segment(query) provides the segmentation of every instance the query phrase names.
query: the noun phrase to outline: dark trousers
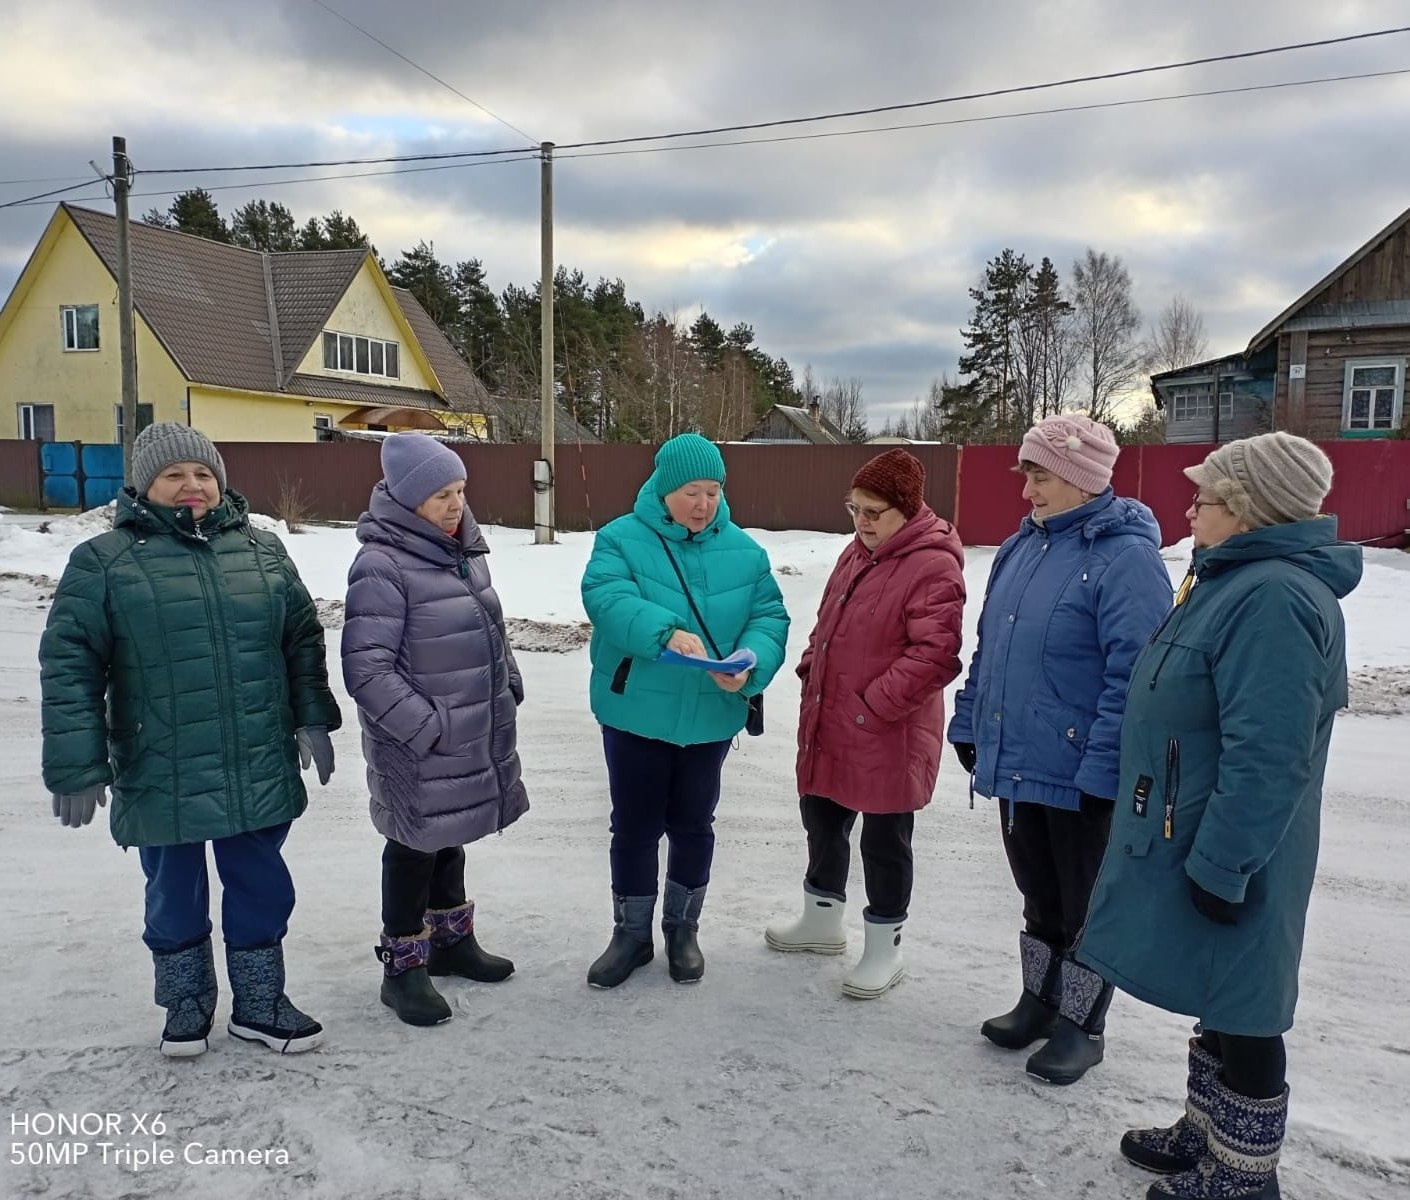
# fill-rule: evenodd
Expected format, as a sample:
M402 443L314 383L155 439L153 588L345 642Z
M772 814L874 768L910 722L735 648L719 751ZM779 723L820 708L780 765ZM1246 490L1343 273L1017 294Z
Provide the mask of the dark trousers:
M1003 834L1003 843L1015 882L1024 898L1024 915L1027 932L1064 951L1071 947L1083 924L1108 840L1113 812L1112 802L1084 796L1080 811L1063 810L1032 803L998 802Z
M1206 1051L1221 1061L1224 1081L1231 1090L1241 1095L1263 1099L1281 1096L1286 1080L1286 1053L1283 1036L1259 1037L1227 1034L1205 1029L1200 1035L1199 1041Z
M860 846L868 904L871 914L882 920L905 920L913 888L913 865L912 840L915 813L864 813ZM819 795L805 795L800 798L800 809L808 843L809 860L805 880L811 889L845 898L851 856L850 833L859 814Z
M726 741L680 746L603 726L603 739L612 805L610 857L613 892L620 896L657 895L659 844L664 833L668 841L667 879L691 890L708 884L714 848L713 818L720 794L721 769L732 743Z
M233 949L252 949L273 946L284 938L295 901L294 886L281 852L291 824L286 823L209 842L222 884L222 930L226 944ZM207 842L139 848L139 859L146 878L144 942L152 951L167 952L182 950L206 940L211 934Z
M382 857L382 912L383 930L388 936L409 937L417 935L424 928L426 909L454 909L465 903L465 850L460 845L431 852L418 851L388 838Z

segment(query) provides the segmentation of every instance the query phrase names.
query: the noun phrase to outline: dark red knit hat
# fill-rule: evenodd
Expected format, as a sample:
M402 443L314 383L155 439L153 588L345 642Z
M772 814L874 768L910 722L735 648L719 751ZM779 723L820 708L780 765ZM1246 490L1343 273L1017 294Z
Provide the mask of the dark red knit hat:
M902 448L894 448L872 459L863 465L854 476L851 483L851 488L864 490L889 501L909 519L915 516L924 503L925 471L920 461Z

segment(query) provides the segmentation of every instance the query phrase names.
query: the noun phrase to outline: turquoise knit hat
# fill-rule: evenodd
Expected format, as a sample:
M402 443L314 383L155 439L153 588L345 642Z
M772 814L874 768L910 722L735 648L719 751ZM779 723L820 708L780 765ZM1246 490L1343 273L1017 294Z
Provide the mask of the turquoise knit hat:
M656 494L663 497L694 480L713 480L723 485L725 478L725 465L718 448L707 439L696 433L684 433L670 439L659 448L654 460L655 468L653 476Z

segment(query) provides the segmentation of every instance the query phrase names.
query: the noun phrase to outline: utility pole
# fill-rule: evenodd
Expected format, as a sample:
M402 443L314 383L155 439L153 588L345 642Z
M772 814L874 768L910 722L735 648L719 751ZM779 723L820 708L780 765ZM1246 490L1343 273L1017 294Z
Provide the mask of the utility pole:
M137 432L137 387L129 225L129 193L131 185L131 166L127 156L125 138L114 136L112 140L113 164L112 179L115 205L119 334L121 381L122 439L125 483L130 486L133 482L132 465L133 442Z
M555 394L553 334L554 324L553 182L552 175L554 142L542 142L541 150L541 454L534 471L535 544L551 544L554 540L555 505L554 480L555 436Z

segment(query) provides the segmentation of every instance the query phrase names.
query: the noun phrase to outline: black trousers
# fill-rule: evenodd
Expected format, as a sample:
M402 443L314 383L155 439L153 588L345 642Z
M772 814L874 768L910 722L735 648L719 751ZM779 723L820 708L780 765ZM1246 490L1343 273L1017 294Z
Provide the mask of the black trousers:
M602 731L611 798L610 864L613 893L619 896L656 896L659 885L659 844L663 835L668 841L667 880L691 890L708 885L715 846L713 819L720 797L722 766L731 747L730 740L681 746L603 726Z
M1038 804L998 802L1003 842L1015 883L1024 897L1024 915L1027 932L1064 951L1070 949L1083 925L1110 832L1113 802L1084 796L1081 811L1061 810Z
M884 919L904 920L907 914L913 886L912 839L915 813L864 813L860 846L868 904L871 914ZM805 795L800 798L800 809L808 843L807 885L812 889L845 898L851 855L850 834L859 814L823 796Z
M383 931L390 936L410 937L420 933L425 924L425 913L428 908L447 909L465 904L465 850L460 845L431 852L418 851L388 838L382 857L382 911Z
M1224 1081L1231 1090L1241 1095L1263 1099L1275 1098L1281 1095L1286 1081L1286 1054L1283 1036L1263 1037L1235 1035L1203 1029L1198 1040L1204 1049L1221 1061Z

